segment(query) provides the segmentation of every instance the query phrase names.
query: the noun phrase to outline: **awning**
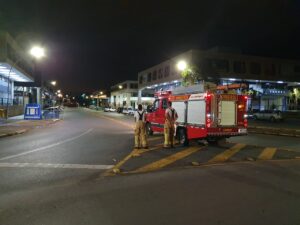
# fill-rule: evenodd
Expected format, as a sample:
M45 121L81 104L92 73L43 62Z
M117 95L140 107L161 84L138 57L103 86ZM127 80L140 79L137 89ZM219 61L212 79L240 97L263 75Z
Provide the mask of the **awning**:
M6 63L4 63L0 62L0 74L8 78L13 81L26 82L33 82L33 78L32 78L18 70L16 67L12 67L10 64Z

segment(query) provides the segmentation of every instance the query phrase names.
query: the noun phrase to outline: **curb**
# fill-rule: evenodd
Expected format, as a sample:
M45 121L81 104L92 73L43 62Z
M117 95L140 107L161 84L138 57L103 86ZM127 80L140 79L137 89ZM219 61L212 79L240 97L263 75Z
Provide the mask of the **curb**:
M248 127L248 132L251 133L256 133L272 135L282 136L299 137L300 137L300 130L293 129L281 128L282 129L278 128L262 127Z
M0 134L0 138L11 136L22 134L28 131L28 129L21 129L13 132L2 134Z

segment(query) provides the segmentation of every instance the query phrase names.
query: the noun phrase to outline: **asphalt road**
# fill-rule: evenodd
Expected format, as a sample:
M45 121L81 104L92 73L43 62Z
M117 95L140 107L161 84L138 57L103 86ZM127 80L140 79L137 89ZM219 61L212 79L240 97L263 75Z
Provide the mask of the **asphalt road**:
M300 163L298 159L290 160L227 163L189 168L175 168L149 173L145 173L126 175L104 176L105 172L130 153L133 145L132 117L126 117L116 114L96 113L81 109L66 109L65 120L46 128L40 128L20 136L16 136L0 139L0 224L30 224L34 225L67 224L131 224L231 224L266 224L295 225L300 224ZM272 142L271 138L251 136L252 140L268 146ZM297 139L285 139L281 136L283 145L287 140L294 141L295 148L300 148ZM245 142L247 138L238 141Z

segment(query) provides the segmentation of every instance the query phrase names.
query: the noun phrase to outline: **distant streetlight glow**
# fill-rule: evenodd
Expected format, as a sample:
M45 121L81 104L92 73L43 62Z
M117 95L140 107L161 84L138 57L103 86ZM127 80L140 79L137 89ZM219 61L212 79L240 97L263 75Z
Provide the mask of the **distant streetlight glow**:
M57 93L61 93L61 90L57 90Z
M118 86L120 90L121 89L124 87L121 85Z
M104 93L101 91L100 94L101 95Z
M44 57L45 55L45 53L44 48L37 46L33 47L30 51L30 54L36 58L39 59Z
M91 95L89 96L92 98L95 96Z
M184 71L187 67L187 63L184 61L180 61L177 63L177 67L180 71Z
M90 97L86 96L86 100L87 99Z
M51 81L51 85L55 86L56 85L56 81Z

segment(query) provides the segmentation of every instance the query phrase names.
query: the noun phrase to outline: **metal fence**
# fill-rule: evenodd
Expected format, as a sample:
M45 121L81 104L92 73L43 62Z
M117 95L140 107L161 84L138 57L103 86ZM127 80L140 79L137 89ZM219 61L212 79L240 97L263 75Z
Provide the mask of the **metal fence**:
M23 99L19 98L10 99L6 98L0 98L0 106L4 106L9 105L9 106L16 105L23 105Z
M63 119L64 113L63 115L63 110L59 107L49 107L51 108L44 109L43 112L43 118L46 119Z

